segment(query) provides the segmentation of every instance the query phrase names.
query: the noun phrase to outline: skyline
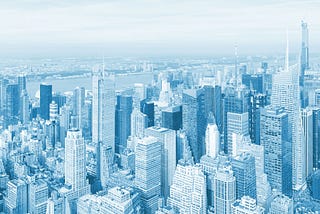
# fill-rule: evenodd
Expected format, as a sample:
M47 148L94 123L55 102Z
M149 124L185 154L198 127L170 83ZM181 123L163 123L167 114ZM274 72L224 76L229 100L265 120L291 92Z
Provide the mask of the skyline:
M305 20L309 24L311 53L320 51L320 43L316 40L320 35L320 25L317 25L317 21L320 17L317 13L320 3L314 0L302 1L261 1L253 3L247 0L237 1L233 0L227 4L220 1L213 2L206 0L200 2L192 0L170 2L166 0L159 0L151 1L141 0L103 1L99 0L91 1L84 0L67 2L47 0L43 1L35 0L21 1L0 2L0 28L4 29L0 35L2 49L0 56L16 55L21 56L43 56L47 57L59 55L76 56L104 55L109 56L137 56L180 55L184 56L195 55L219 55L233 54L235 44L237 45L239 54L280 54L284 52L286 40L286 28L289 32L290 48L291 53L299 53L301 20Z

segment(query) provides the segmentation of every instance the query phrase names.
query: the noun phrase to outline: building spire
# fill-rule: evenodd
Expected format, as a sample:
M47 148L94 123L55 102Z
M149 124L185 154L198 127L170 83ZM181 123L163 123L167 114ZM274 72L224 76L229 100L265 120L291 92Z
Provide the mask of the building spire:
M287 41L286 48L286 54L285 65L285 69L288 73L289 71L289 41L288 34L288 30L287 28L286 35L286 43Z

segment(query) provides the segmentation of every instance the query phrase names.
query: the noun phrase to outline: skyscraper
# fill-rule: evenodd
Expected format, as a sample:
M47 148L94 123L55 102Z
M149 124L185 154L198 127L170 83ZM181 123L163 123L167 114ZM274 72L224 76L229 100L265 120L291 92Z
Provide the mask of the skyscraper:
M244 196L248 196L254 199L257 197L256 190L257 189L256 182L256 181L255 158L251 155L248 153L242 153L232 159L232 169L236 178L236 199L240 199Z
M220 134L218 128L212 115L208 122L205 138L206 150L206 155L213 158L217 157L220 151Z
M162 111L162 121L161 126L165 128L168 128L174 130L178 130L182 128L182 106L170 106L163 110Z
M158 141L161 142L162 146L161 157L162 157L161 168L161 190L162 196L166 199L169 195L169 188L172 183L174 174L175 173L176 163L176 134L174 130L158 127L153 126L155 127L150 127L145 130L146 137L147 136L151 136L157 138Z
M136 146L135 173L135 184L137 188L141 190L141 195L142 207L147 214L151 214L155 212L157 208L158 199L159 199L161 192L161 144L156 138L152 137L146 137L140 140L139 140Z
M308 25L306 22L302 21L301 24L301 44L300 63L300 77L299 81L300 89L301 107L304 108L308 106L308 94L304 87L304 81L305 69L306 71L309 67L309 38Z
M48 187L47 183L43 180L42 179L38 179L33 181L28 185L28 213L42 213L42 214L46 213L47 202L48 196Z
M288 131L290 127L288 123L288 114L284 110L284 108L268 106L262 110L261 115L261 143L264 147L265 159L265 171L268 177L268 179L272 188L277 190L288 196L292 196L292 154L292 145L289 139L289 135Z
M217 172L214 177L214 209L215 213L224 214L230 214L231 212L231 207L232 203L236 200L236 179L234 176L233 172L230 168L224 167L223 168L219 168Z
M40 83L40 114L41 118L46 119L44 120L49 120L49 106L52 101L52 85L46 83L42 83L41 85Z
M250 98L248 90L244 88L238 88L236 89L232 87L229 87L225 89L225 94L223 100L223 137L224 135L223 142L224 148L223 148L225 153L228 154L229 146L228 141L228 137L233 135L228 135L227 124L228 126L228 120L227 115L228 117L228 112L241 114L249 111Z
M227 140L228 146L228 154L231 155L236 155L234 151L233 150L232 137L234 133L242 135L249 135L248 112L240 113L236 113L228 112L227 115L227 124L228 142Z
M139 109L135 108L134 108L132 113L131 116L131 136L134 137L138 137L142 138L144 135L145 128L147 128L148 122L148 120L147 115L142 113Z
M107 187L107 182L109 178L113 171L114 156L112 148L109 146L101 143L97 143L99 144L99 154L100 152L99 159L99 164L97 164L97 167L101 167L97 170L99 172L97 176L100 178L101 184L103 188Z
M30 104L29 97L25 89L21 92L20 101L20 121L25 124L26 123L30 120Z
M180 160L175 172L172 185L170 187L170 196L168 199L168 205L172 207L176 213L206 213L207 209L206 181L206 177L203 172L200 166L193 166L186 163L182 160Z
M148 119L148 123L147 127L155 126L154 125L155 114L154 111L154 102L146 100L147 99L145 99L140 102L140 111L145 114L147 115Z
M65 183L68 188L64 187L60 190L60 194L64 195L69 204L71 212L76 212L76 202L78 198L86 194L90 193L90 187L86 178L87 173L86 172L86 148L82 134L80 130L76 129L71 129L67 131L67 136L65 140Z
M8 181L7 186L7 195L5 198L5 212L14 214L27 213L28 203L27 198L28 200L27 191L27 185L23 180L17 179L12 180Z
M273 80L271 102L272 106L278 106L283 107L288 114L288 120L289 126L288 133L290 133L289 140L292 141L292 157L293 167L292 165L293 173L292 175L293 179L293 187L296 189L300 189L301 186L305 184L306 175L305 174L305 155L303 147L304 146L302 132L302 123L300 113L300 100L299 77L299 69L295 66L289 67L289 61L288 57L289 53L287 44L286 58L285 69L273 75Z
M205 104L204 103L205 113L206 117L208 117L210 112L212 113L215 119L216 123L216 124L218 127L219 132L222 133L222 101L221 86L216 85L214 86L205 84L203 87Z
M85 88L83 87L76 87L73 92L73 116L74 114L77 118L78 123L77 126L80 129L82 129L83 125L83 119L85 99Z
M8 84L6 88L6 101L5 112L6 126L15 124L18 122L19 104L20 97L19 94L19 89L17 84Z
M182 98L183 106L183 128L186 132L187 137L190 144L191 149L195 162L199 162L202 155L205 154L205 142L204 142L206 127L206 118L204 105L205 101L204 98L203 89L188 89L184 90Z
M304 154L305 159L305 168L304 168L306 177L310 176L313 171L313 144L314 146L313 139L313 135L314 137L313 130L313 112L311 108L307 107L307 108L301 110L301 111L303 134L304 139L303 142L304 143L302 152L306 153Z
M106 76L103 66L103 70L98 72L94 71L92 77L92 90L93 94L92 103L92 141L95 143L101 141L102 143L112 147L113 151L115 151L115 141L114 143L115 137L115 89L114 76L112 75Z
M120 154L124 151L127 146L127 139L129 135L130 137L131 131L131 116L133 104L132 96L131 95L123 94L118 94L117 97L116 107L115 114L115 152Z

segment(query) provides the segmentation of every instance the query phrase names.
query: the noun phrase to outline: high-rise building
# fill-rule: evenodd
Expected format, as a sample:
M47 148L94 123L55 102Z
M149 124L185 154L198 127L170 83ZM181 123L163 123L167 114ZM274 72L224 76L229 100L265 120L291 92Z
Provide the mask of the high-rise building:
M5 114L6 126L15 124L18 122L19 104L20 97L19 94L19 89L17 84L8 84L6 88L6 97Z
M139 109L135 108L134 108L132 113L131 116L131 136L134 137L138 137L142 138L144 135L145 128L147 128L148 123L148 119L147 115L142 113Z
M268 177L268 179L272 188L277 190L288 196L292 196L292 154L292 146L289 140L289 136L288 132L289 128L288 119L288 114L284 110L284 108L268 106L262 110L261 115L261 144L264 148L265 166L265 171Z
M28 206L27 185L23 180L17 179L12 180L8 181L7 186L7 195L5 198L5 212L8 213L14 214L27 213L28 211Z
M248 196L254 199L256 199L257 195L256 190L257 189L256 182L255 157L248 153L242 153L232 159L232 169L236 178L236 199L240 199L244 196Z
M315 106L320 107L320 89L316 89L318 90L315 90L314 94L315 92Z
M300 100L299 77L299 69L295 66L289 66L289 49L287 44L286 59L285 69L273 75L273 77L271 103L274 106L278 106L283 107L288 114L288 120L289 126L288 133L290 133L289 138L292 143L292 160L293 164L292 169L293 185L294 189L300 189L304 185L306 180L305 167L305 158L303 138L302 131L302 123L300 113Z
M92 91L93 95L92 102L92 141L97 144L100 140L104 144L112 147L113 151L115 150L115 141L114 143L115 137L115 84L113 75L106 76L105 72L103 67L103 71L93 72L92 79Z
M154 137L145 137L145 138L138 140L135 151L136 152L135 167L135 184L137 188L141 190L141 195L142 207L147 214L153 214L157 209L157 205L161 192L161 147L161 143Z
M206 155L213 158L217 157L220 151L220 134L214 118L213 117L212 112L209 120L208 118L208 123L206 131L205 139L206 149Z
M223 168L219 168L217 172L214 177L214 209L215 213L224 214L230 214L231 212L231 207L232 203L236 200L236 179L233 172L230 168L224 167Z
M29 97L25 89L21 92L20 101L20 112L19 117L20 115L20 121L24 124L26 124L30 119L30 104Z
M237 200L231 205L232 207L232 214L264 214L265 209L264 208L259 206L256 204L256 200L247 196L243 196L242 198Z
M65 187L60 190L60 194L64 195L69 204L71 212L76 212L76 201L82 196L90 193L90 187L86 178L87 173L86 172L86 146L83 139L81 131L77 129L71 129L67 131L67 136L65 140Z
M161 167L161 190L162 196L166 199L169 195L169 188L172 184L173 178L175 172L176 164L176 134L174 130L158 127L153 126L155 127L150 127L145 130L146 137L147 136L151 136L157 138L158 141L162 143L162 149L161 154L162 158Z
M313 126L312 131L313 129L313 144L312 148L313 152L313 168L320 169L320 130L320 107L314 107L310 108L312 109Z
M320 182L320 170L318 169L312 176L312 178L311 195L314 200L320 201L320 188L319 190Z
M140 102L140 111L145 114L146 114L148 119L148 123L147 127L155 126L154 125L155 114L154 109L154 102L150 101L149 101L146 99L145 99Z
M249 118L249 131L250 137L253 143L260 145L260 109L266 106L267 104L267 95L263 94L256 94L255 92L251 92L250 95L250 99Z
M243 74L242 77L242 84L246 86L249 89L255 91L255 93L259 94L264 93L264 89L263 76L262 74L253 74L255 75L249 74Z
M112 148L110 146L100 143L98 143L99 147L99 154L100 152L99 159L99 164L96 166L100 168L98 170L97 168L98 176L100 179L101 184L103 188L107 187L107 182L109 178L113 171L114 156Z
M58 214L65 213L65 204L64 199L63 197L59 197L58 193L55 191L54 190L51 194L51 196L47 201L46 214Z
M189 160L192 164L194 161L191 152L191 150L186 134L183 130L178 130L176 136L177 136L176 145L176 161L178 164L178 161L182 159L185 160Z
M20 93L20 96L22 91L27 89L26 86L26 76L24 74L20 74L18 77L18 82L17 80L19 89L19 95Z
M9 80L7 79L2 78L0 81L0 113L4 114L6 109L6 95L7 97L6 93L8 83L9 85Z
M236 155L234 150L233 152L233 149L232 138L233 134L248 135L249 135L248 112L240 113L227 112L227 124L228 142L227 140L228 146L228 154L231 155Z
M47 183L43 180L42 179L38 179L33 181L28 185L28 213L46 214L47 201L48 197L48 187Z
M314 137L313 130L313 112L311 108L307 107L306 109L302 109L301 111L303 134L304 139L303 142L304 143L303 147L305 155L305 160L304 160L306 164L304 170L307 177L310 176L313 171L313 147L314 143L313 142L313 135Z
M308 68L309 70L309 37L308 26L306 22L302 21L301 24L301 46L300 65L300 81L301 97L300 95L301 101L301 107L304 108L308 105L308 95L304 87L304 78L305 72Z
M49 106L52 101L52 85L46 83L42 83L41 85L40 83L40 114L41 118L46 119L44 120L49 120Z
M216 85L214 86L206 84L203 86L203 90L205 103L204 105L206 118L207 117L208 117L211 111L214 117L220 133L222 133L222 101L221 86Z
M162 111L162 121L161 126L165 128L168 128L174 130L178 130L182 128L182 106L170 106L163 110Z
M175 213L206 213L207 209L206 181L206 177L203 172L200 166L194 166L186 163L182 160L180 160L175 172L172 185L170 187L170 196L168 199L168 205L172 207Z
M115 114L115 152L121 154L127 147L127 139L129 135L130 137L131 131L131 116L133 104L132 96L131 95L123 94L118 94L117 97L116 107Z
M204 105L205 103L203 89L188 89L184 91L182 96L183 108L183 128L186 132L186 133L191 149L195 162L199 162L202 155L205 154L205 142L204 142L206 127L206 118Z
M77 126L80 129L82 129L83 125L84 110L85 100L85 88L83 87L76 87L73 92L73 106L72 111L73 109L73 116L74 114L77 118L78 123Z
M227 131L228 125L228 120L227 115L228 117L228 112L242 114L249 111L250 99L249 93L247 89L243 88L238 88L236 89L232 87L225 88L225 92L223 100L223 137L224 135L223 142L224 148L223 148L225 153L228 154L229 146L228 141L228 137L233 135L228 135L228 129Z

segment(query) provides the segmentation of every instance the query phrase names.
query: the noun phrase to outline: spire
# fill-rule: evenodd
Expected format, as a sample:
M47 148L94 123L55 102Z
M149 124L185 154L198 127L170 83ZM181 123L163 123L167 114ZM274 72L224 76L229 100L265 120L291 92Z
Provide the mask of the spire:
M286 48L286 52L285 67L285 71L288 72L289 72L289 42L288 33L288 29L286 32L286 43L287 41Z
M105 64L104 55L103 53L102 66L102 75L104 79L105 76Z

